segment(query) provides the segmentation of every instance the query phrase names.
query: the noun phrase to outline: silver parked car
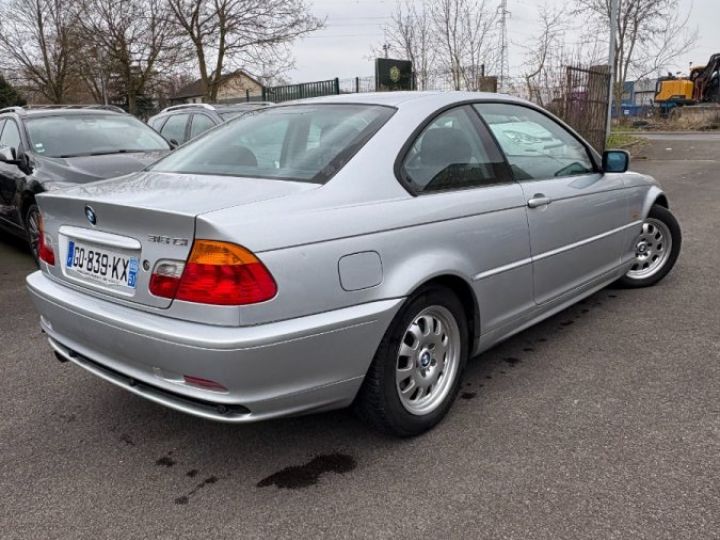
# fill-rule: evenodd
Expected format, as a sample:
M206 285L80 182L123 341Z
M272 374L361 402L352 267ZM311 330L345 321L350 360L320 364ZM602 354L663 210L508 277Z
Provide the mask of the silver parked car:
M669 272L678 257L682 234L660 186L649 176L627 172L628 154L611 150L601 156L568 127L538 107L521 100L492 94L411 92L326 97L265 109L220 127L138 173L37 196L44 220L40 253L43 268L27 277L28 287L56 355L151 401L205 418L238 423L349 406L376 428L402 436L418 434L440 421L453 403L468 358L614 282L631 288L655 284Z

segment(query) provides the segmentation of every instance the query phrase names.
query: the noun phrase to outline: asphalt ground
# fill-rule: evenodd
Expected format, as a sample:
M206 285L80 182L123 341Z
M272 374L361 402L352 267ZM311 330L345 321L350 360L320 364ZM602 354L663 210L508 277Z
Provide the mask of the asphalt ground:
M447 419L432 432L412 440L394 440L369 431L346 411L240 426L211 423L162 408L104 382L70 364L57 363L50 351L24 288L24 276L34 268L24 245L3 235L0 241L0 538L242 538L353 537L392 538L602 538L695 539L720 537L720 209L720 139L672 134L637 148L633 168L659 177L684 230L684 248L675 270L658 286L643 290L604 290L471 361L462 393Z

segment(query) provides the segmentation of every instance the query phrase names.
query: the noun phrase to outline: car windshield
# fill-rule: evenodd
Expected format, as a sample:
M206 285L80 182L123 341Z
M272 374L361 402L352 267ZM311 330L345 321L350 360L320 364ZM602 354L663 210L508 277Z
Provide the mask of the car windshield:
M138 120L130 116L117 114L69 114L29 118L26 123L32 149L37 154L48 157L63 158L121 153L169 150L170 146L159 134Z
M151 167L153 171L279 179L323 183L333 176L388 119L395 109L381 106L357 105L303 104L262 109L248 113L219 127L193 142L187 144Z

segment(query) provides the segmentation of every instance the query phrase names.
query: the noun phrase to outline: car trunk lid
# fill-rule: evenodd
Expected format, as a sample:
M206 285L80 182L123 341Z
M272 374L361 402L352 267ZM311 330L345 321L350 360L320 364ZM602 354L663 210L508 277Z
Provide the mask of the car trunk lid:
M186 261L193 243L196 216L213 210L250 204L319 187L315 184L248 178L206 176L143 172L129 176L74 187L67 190L39 195L38 202L43 214L44 228L55 253L55 265L47 269L57 279L86 289L96 295L158 308L168 307L172 300L151 295L148 283L155 264L161 260Z

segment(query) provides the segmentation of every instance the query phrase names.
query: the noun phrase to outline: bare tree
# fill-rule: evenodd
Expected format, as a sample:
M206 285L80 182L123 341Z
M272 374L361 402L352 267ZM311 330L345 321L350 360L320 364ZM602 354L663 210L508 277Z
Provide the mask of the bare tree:
M620 9L615 30L616 38L614 71L616 84L615 89L616 97L620 97L625 82L632 76L640 78L661 70L679 56L691 48L697 40L697 32L689 29L689 13L684 18L679 15L679 0L618 0ZM607 32L610 24L611 0L576 0L576 14L589 17L594 24L594 30Z
M206 89L206 99L211 102L216 100L224 69L229 65L253 68L267 78L275 77L292 66L292 56L289 46L298 38L322 27L325 23L313 16L304 0L168 0L175 24L187 37L192 44L201 79Z
M461 26L464 44L461 57L462 59L461 72L466 90L475 91L480 90L480 80L486 71L494 71L499 65L499 58L495 44L496 12L487 10L485 0L480 1L464 2L462 6L464 13Z
M73 8L73 0L10 0L5 3L0 3L0 57L4 63L4 67L16 73L30 90L39 94L52 103L62 103L70 85L73 66L72 58L74 39L73 29L76 21Z
M542 105L548 96L548 82L552 79L551 72L556 65L556 61L561 55L563 44L563 36L566 29L566 15L563 9L554 9L545 4L538 8L538 16L541 27L540 32L530 40L529 44L525 46L526 52L525 65L527 69L524 75L528 97L528 99Z
M113 0L83 0L79 18L82 26L84 39L93 45L99 56L112 71L110 78L115 78L123 94L127 96L128 112L137 113L137 98L144 93L148 84L163 66L173 65L182 59L182 49L171 21L165 0L124 0L120 2Z
M412 62L417 89L424 90L429 88L432 75L432 69L435 59L434 34L426 0L419 1L405 0L397 2L389 24L385 26L384 31L385 37L384 44L389 46L392 53Z
M497 55L492 45L493 31L496 20L496 13L487 9L486 0L435 0L429 4L429 11L436 40L438 67L449 75L453 88L458 91L463 88L476 89L482 65L493 69L497 62Z

